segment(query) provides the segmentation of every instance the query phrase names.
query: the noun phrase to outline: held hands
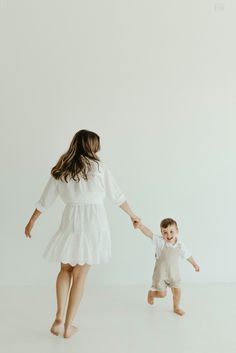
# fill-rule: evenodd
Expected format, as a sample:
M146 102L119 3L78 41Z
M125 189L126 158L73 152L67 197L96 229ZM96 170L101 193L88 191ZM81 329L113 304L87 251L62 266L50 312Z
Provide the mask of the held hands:
M140 229L142 225L141 220L140 218L138 219L133 220L133 225L134 229Z
M141 221L137 222L134 222L134 228L137 229L141 229L142 225Z
M139 226L140 224L141 226L141 220L138 216L134 216L130 218L132 219L131 220L133 224L133 226L136 230Z

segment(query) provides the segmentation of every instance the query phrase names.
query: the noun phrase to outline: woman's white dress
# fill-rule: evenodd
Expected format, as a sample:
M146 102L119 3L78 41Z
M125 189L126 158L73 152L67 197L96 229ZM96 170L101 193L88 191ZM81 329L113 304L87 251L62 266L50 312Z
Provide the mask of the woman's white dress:
M98 264L107 262L111 256L111 242L109 226L103 200L107 196L119 206L127 200L116 182L112 174L103 162L98 163L92 162L92 168L88 175L88 179L86 182L82 177L78 183L71 178L67 183L56 179L51 176L42 194L40 199L36 204L36 208L43 213L55 200L59 194L65 205L61 223L59 228L48 244L43 255L47 260L71 264L73 266L77 264Z

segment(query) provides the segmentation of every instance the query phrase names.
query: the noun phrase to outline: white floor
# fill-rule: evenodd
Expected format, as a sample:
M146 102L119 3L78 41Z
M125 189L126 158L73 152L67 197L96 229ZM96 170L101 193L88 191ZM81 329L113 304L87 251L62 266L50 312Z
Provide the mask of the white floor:
M54 352L63 353L75 352L88 353L152 353L156 352L171 353L236 353L236 284L193 285L185 284L182 291L182 308L187 312L183 318L172 313L171 296L169 291L167 298L158 300L153 308L146 304L146 287L141 286L133 287L113 287L94 289L87 286L82 303L75 321L79 326L79 333L68 340L51 335L48 330L53 318L55 306L55 300L54 288L39 287L5 288L0 288L0 351L4 353L50 353Z

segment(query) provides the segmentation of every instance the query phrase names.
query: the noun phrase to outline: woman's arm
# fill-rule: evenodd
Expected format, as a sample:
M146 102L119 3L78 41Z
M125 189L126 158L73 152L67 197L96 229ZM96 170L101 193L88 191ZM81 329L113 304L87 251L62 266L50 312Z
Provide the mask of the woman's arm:
M33 227L35 222L41 214L41 212L37 209L36 208L30 219L28 223L25 228L25 233L26 237L31 238L31 231Z
M140 218L134 214L129 205L126 200L125 202L124 202L120 205L119 206L123 211L129 215L134 226L135 228L135 224L136 222L138 223L140 222Z
M37 220L41 213L48 209L53 203L56 199L58 195L57 184L57 180L53 178L51 175L44 189L39 201L35 204L36 208L29 221L25 228L25 233L26 237L31 238L31 231L33 227L36 220Z

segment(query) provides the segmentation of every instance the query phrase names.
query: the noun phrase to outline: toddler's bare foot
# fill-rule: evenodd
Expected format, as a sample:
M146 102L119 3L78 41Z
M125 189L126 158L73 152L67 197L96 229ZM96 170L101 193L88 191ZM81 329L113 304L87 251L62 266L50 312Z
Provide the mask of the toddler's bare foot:
M51 333L57 336L59 335L60 331L60 327L62 320L58 319L55 319L55 320L50 330Z
M69 326L69 327L65 329L64 334L64 338L69 338L73 335L78 331L78 328L74 326Z
M181 309L179 308L174 308L174 311L177 315L182 316L186 313Z
M152 291L150 290L149 289L147 300L148 304L153 305L154 303L154 296Z

